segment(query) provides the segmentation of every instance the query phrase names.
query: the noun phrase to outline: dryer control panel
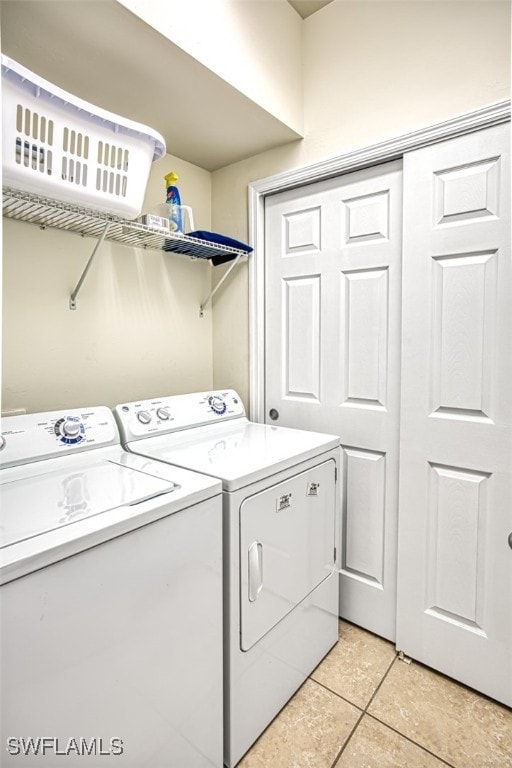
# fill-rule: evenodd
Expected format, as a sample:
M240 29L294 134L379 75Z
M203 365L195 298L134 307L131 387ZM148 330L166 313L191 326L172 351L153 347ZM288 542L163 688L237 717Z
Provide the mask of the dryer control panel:
M8 417L2 418L0 448L0 466L4 467L27 463L92 448L104 447L119 444L119 434L112 412L107 407L99 406L85 409L72 409Z
M245 417L245 410L239 395L233 390L218 390L214 391L178 395L118 405L114 410L121 432L122 441L127 442L157 434L163 434L232 419Z

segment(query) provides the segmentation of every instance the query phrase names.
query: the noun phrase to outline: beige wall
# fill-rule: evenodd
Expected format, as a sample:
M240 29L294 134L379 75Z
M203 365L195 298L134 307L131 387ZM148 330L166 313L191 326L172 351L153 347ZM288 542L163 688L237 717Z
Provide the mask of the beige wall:
M2 409L23 408L30 412L76 406L101 404L110 405L139 398L207 389L212 387L212 331L211 312L207 311L203 319L199 318L199 304L210 292L212 270L209 264L162 252L131 248L107 242L102 245L79 294L76 311L68 310L69 297L94 246L92 239L4 219L3 236L3 386ZM210 228L211 177L208 172L167 155L153 165L144 211L163 201L165 191L164 174L171 170L178 171L183 202L193 205L197 227Z
M335 0L304 22L304 78L305 139L216 171L213 175L213 226L218 231L225 231L243 240L247 238L247 186L250 182L291 169L307 165L411 131L510 97L510 2L447 0L440 2L409 0L403 2ZM249 396L248 343L248 269L244 266L226 282L214 301L213 350L215 387L236 386L247 405Z
M341 148L343 152L407 132L509 97L510 93L510 3L491 0L405 0L379 0L350 2L336 1L308 19L304 27L305 127L308 140L304 148L305 163L328 157Z
M301 135L303 126L302 49L302 20L285 0L176 0L120 0L121 4L239 91L296 131Z

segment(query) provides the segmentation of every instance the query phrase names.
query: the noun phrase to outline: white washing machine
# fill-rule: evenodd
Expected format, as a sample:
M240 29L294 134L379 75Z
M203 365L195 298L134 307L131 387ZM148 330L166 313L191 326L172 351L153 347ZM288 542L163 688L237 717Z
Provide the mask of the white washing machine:
M127 768L219 768L222 764L222 517L221 484L214 479L127 453L121 446L113 413L104 407L12 417L3 420L0 459L1 528L0 577L2 718L0 747L2 766L99 766L112 763Z
M114 409L120 425L123 444L132 452L222 479L223 489L224 531L224 627L225 637L224 760L227 766L234 766L338 639L338 577L337 573L338 503L337 482L340 447L339 437L248 422L237 392L231 390L168 397L120 405Z

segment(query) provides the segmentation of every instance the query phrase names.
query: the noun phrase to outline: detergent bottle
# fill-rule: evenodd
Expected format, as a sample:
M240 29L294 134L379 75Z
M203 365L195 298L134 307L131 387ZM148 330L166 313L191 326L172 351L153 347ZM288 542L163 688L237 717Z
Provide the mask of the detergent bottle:
M172 232L177 232L181 233L183 230L182 225L181 202L179 191L175 183L178 179L177 173L171 172L165 176L166 188L166 203L168 207L168 214L170 230Z

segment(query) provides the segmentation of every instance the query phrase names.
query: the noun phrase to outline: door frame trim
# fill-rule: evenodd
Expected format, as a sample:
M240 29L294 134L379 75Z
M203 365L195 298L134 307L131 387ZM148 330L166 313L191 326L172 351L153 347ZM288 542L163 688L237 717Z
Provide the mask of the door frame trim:
M249 400L250 419L264 422L265 348L265 307L264 284L265 230L264 224L265 204L266 196L386 162L403 158L404 154L436 143L506 122L511 120L511 100L505 100L421 129L323 161L261 179L248 185L248 210L249 240L255 248L249 263Z

